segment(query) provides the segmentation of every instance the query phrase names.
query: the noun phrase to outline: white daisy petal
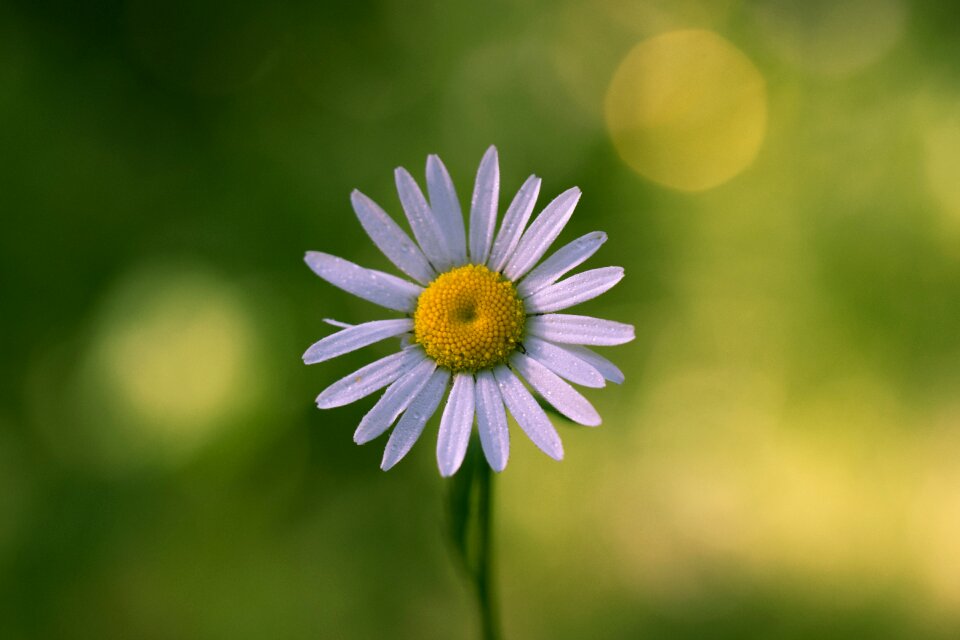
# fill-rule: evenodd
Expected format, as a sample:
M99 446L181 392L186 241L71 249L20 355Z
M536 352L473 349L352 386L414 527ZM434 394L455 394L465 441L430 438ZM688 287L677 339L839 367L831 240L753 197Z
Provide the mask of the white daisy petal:
M582 358L572 353L567 349L532 336L527 336L523 342L527 355L536 360L558 375L574 383L589 387L597 388L605 386L604 377L598 369Z
M493 370L504 404L519 425L535 445L554 460L563 460L563 450L562 443L554 427L544 411L530 393L510 369L501 364Z
M478 170L471 203L469 242L469 249L470 261L474 264L485 264L488 258L492 246L496 222L499 193L499 168L497 151L495 147L491 146L484 155Z
M418 247L391 217L371 199L355 189L351 195L351 203L360 222L369 237L387 258L400 270L413 279L425 285L434 279L436 273Z
M454 261L443 235L443 228L439 225L420 188L407 170L401 167L395 170L395 179L399 197L404 211L416 239L433 268L441 272L453 265Z
M453 475L461 466L468 444L474 420L475 407L474 379L472 374L462 373L456 375L447 404L442 414L437 445L437 458L441 476L446 477Z
M373 321L344 329L321 340L312 345L303 355L303 361L307 364L316 364L375 343L388 338L413 330L413 320L408 318L403 319Z
M427 382L436 367L436 362L426 358L403 374L399 379L392 383L371 410L364 416L355 432L354 439L357 444L363 444L377 438L391 426L396 419L407 407Z
M412 401L392 432L385 449L381 467L385 471L391 468L405 456L420 437L426 423L435 413L444 395L450 375L449 369L438 368L432 374L425 385Z
M444 233L445 240L455 265L461 265L467 262L466 253L466 239L463 218L460 206L452 180L444 164L437 155L430 155L427 160L426 169L426 178L431 208L437 221Z
M607 380L616 384L621 384L625 381L625 376L619 368L607 359L593 351L585 347L577 345L566 345L564 348L570 351L596 368L603 376Z
M527 313L546 313L568 308L596 297L602 294L617 284L624 277L624 270L620 267L604 267L579 273L560 282L544 288L527 298L524 303Z
M493 470L499 472L505 468L509 455L509 434L504 406L496 380L491 370L485 370L477 373L475 386L477 423L479 435L483 451L488 462Z
M540 178L531 175L520 188L506 211L488 260L487 265L492 271L501 272L520 240L522 234L535 206L541 184Z
M573 421L586 426L598 426L601 422L601 418L593 406L580 393L541 363L521 353L517 352L510 357L510 362L517 371L536 391L562 414Z
M606 346L623 344L634 339L634 327L628 324L585 316L565 314L550 314L542 316L532 316L527 319L526 332L549 341L567 344L579 344L599 346Z
M327 324L337 327L342 328L349 328L355 326L349 323L344 322L329 318L325 318L321 320Z
M509 280L516 281L529 271L543 256L566 225L578 202L581 194L579 188L574 187L558 195L540 214L531 224L521 239L503 272Z
M420 348L410 348L393 354L369 364L331 384L317 397L316 402L319 408L326 409L346 405L375 392L393 382L426 357Z
M311 251L306 254L305 261L316 274L328 282L356 296L389 309L405 312L414 312L416 305L416 301L423 288L400 278L380 271L364 268L341 258L320 252Z
M552 284L570 270L581 264L596 252L599 247L607 240L607 234L597 231L587 234L569 243L558 250L538 266L529 272L517 286L517 291L521 298L525 298L543 288Z

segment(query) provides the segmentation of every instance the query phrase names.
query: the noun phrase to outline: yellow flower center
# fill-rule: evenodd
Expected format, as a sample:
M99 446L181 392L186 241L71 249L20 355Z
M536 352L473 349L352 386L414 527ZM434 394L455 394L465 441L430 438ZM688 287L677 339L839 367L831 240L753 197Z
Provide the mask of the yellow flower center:
M456 371L485 369L503 363L515 350L524 329L525 312L514 285L499 274L481 265L464 265L440 275L420 294L414 316L414 339L438 365Z

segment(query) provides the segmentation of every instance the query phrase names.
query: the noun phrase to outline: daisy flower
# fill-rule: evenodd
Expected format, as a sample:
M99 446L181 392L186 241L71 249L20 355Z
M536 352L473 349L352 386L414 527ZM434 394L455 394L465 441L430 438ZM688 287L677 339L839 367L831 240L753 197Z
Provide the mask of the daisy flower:
M435 154L428 157L426 167L427 199L408 171L400 167L394 172L400 201L416 242L376 203L355 189L350 200L362 226L375 245L408 279L366 268L326 253L308 251L305 261L324 281L403 316L353 326L330 320L342 329L312 345L303 356L304 363L316 364L389 338L401 338L401 349L366 366L328 386L315 401L322 410L349 404L386 387L385 392L360 422L353 439L361 445L385 433L396 422L386 446L381 467L386 471L403 458L419 438L425 425L448 396L441 415L437 448L438 467L443 477L456 473L464 458L475 419L484 456L495 471L504 469L509 455L508 411L534 444L553 459L563 459L562 443L553 425L527 385L570 420L590 427L602 422L595 409L569 382L593 388L624 381L618 367L586 346L619 345L635 338L632 325L585 316L556 313L602 294L623 279L622 267L594 268L559 280L587 259L607 240L603 232L592 232L570 242L540 262L570 218L581 195L578 187L566 190L549 203L528 226L540 189L540 179L530 175L511 202L498 229L499 169L497 151L491 146L480 163L471 202L467 235L458 197L447 169Z

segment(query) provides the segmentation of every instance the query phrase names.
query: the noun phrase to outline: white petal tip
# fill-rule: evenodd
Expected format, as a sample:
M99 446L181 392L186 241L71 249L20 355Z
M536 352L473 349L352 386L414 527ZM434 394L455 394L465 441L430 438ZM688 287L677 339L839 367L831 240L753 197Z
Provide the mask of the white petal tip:
M382 471L386 472L393 468L396 464L402 460L403 456L397 457L395 458L390 456L386 450L380 466Z
M318 408L323 410L337 408L351 403L349 402L343 402L342 399L335 397L327 397L322 394L317 397L315 402Z
M438 467L441 477L447 478L456 474L462 465L462 460L453 465L448 461L444 461L442 462L438 460Z
M361 209L365 207L368 207L374 204L370 198L355 188L350 195L351 204L355 210ZM362 215L359 211L357 215Z
M499 473L503 471L507 465L509 454L505 457L501 459L496 457L492 459L484 452L484 456L486 464L495 472Z
M386 472L393 468L403 457L394 458L390 456L388 451L385 451L380 467L382 471Z

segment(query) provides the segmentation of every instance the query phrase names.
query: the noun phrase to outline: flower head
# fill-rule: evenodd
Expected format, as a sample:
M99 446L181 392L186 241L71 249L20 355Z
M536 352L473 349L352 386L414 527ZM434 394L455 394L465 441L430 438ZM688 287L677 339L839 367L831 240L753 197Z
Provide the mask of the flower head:
M420 295L414 315L414 342L421 344L427 355L440 365L456 372L473 372L505 363L520 342L526 318L524 307L514 285L500 274L489 270L486 266L470 264L455 268L437 277Z
M509 453L507 410L535 444L553 459L563 459L563 448L557 432L521 378L564 416L587 427L601 424L595 408L568 383L601 388L606 381L623 382L623 375L615 365L585 346L619 345L635 338L632 325L584 316L554 313L605 293L624 276L620 266L593 269L559 280L587 259L607 240L604 232L591 232L567 244L540 262L567 223L581 195L576 187L559 194L527 227L540 189L540 179L531 175L516 194L496 231L499 186L497 150L491 146L480 163L471 204L468 237L451 177L437 155L428 157L426 171L429 203L408 171L398 167L395 176L401 203L416 243L375 202L356 190L351 196L353 207L369 238L409 280L362 267L322 252L307 252L306 262L315 273L340 289L406 316L352 326L328 320L342 329L312 345L302 357L307 364L318 363L389 338L402 338L400 351L372 363L332 384L316 398L321 409L346 405L386 387L386 391L362 420L353 437L359 445L376 438L396 423L387 444L381 468L389 469L407 454L450 389L441 417L436 458L442 475L453 475L463 462L475 418L484 454L494 471L504 469Z

